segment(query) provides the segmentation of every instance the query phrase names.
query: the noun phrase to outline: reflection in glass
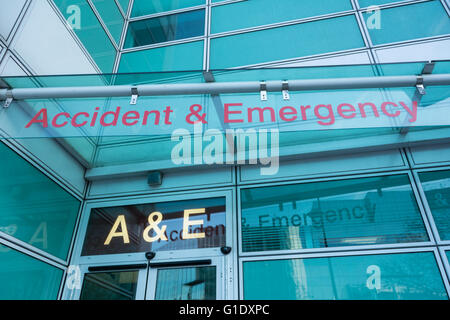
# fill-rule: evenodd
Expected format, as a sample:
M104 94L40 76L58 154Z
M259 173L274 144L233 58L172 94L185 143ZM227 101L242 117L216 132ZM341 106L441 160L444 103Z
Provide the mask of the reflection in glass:
M57 268L10 248L0 244L0 300L56 300L57 298L63 274L63 270Z
M203 41L198 41L194 42L191 42L161 47L156 48L125 53L122 54L119 69L119 73L144 72L176 71L193 70L201 70L203 65Z
M176 201L171 202L142 204L92 209L83 246L82 255L96 255L156 251L165 251L221 247L225 245L226 233L225 229L226 219L225 198L211 198L207 199ZM150 227L149 216L156 211L162 214L162 220L156 224L158 228ZM190 235L199 235L188 239L183 230L184 222L193 224L186 229ZM190 214L185 222L185 215L186 211L194 209L202 209L202 213ZM159 237L152 242L145 239L144 235L151 237ZM167 226L163 233L157 233L163 226ZM112 232L116 235L107 241Z
M259 0L257 1L241 1L225 5L212 7L211 32L216 33L253 27L317 16L343 11L352 10L351 1L347 0L343 1L329 0L301 0L303 1L293 0L274 1L272 0Z
M164 42L200 36L204 34L205 12L204 10L196 10L183 13L132 22L130 22L125 43L125 48L129 48Z
M197 6L205 4L205 0L150 0L152 1L146 0L134 0L133 5L131 16L135 17L157 13L191 7Z
M96 63L103 73L112 73L116 56L116 50L96 16L92 10L88 2L83 0L55 0L54 2L88 51ZM77 19L77 9L79 9L79 19ZM79 25L75 22L79 20ZM72 25L69 23L75 23Z
M392 254L322 258L281 260L245 262L243 267L244 277L244 298L248 300L282 299L289 300L311 299L316 300L324 299L337 300L398 300L447 299L446 291L433 252L424 252L422 253Z
M180 268L174 269L162 269L158 270L155 300L216 300L216 266L211 266L209 267Z
M450 171L437 171L435 172L429 172L419 173L419 175L425 195L439 233L441 240L450 240Z
M0 231L25 242L52 255L65 260L67 256L76 222L80 205L79 201L9 148L0 142L0 151L2 163L0 167Z
M125 272L114 272L94 273L85 275L80 297L80 300L134 300L136 296L137 283L138 277L138 271L127 271Z
M351 15L338 17L262 30L211 39L211 69L223 69L232 67L247 66L261 63L301 57L323 53L364 47L364 42L355 16ZM267 44L269 39L270 45Z
M99 12L101 18L116 42L119 46L122 33L124 22L123 16L122 16L116 3L106 0L92 0L94 5Z
M428 237L408 177L404 175L376 177L269 187L242 190L242 246L244 252L330 247L427 241Z

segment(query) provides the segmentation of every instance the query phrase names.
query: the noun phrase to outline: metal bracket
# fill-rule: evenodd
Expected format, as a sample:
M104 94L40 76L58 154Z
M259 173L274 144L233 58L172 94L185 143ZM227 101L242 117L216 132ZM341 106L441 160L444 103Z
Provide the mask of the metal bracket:
M428 62L424 65L421 75L422 74L432 74L433 71L435 66L435 62L434 61L430 61Z
M417 91L418 91L420 95L425 95L426 93L426 92L423 82L423 77L420 77L420 75L417 79L416 85Z
M9 89L6 93L6 98L5 102L3 106L4 108L8 108L10 106L14 99L13 98L12 94L10 90Z
M133 87L131 90L131 94L132 94L131 96L130 105L136 105L138 100L138 91L136 87Z
M289 86L288 81L283 81L282 86L282 92L283 100L287 101L288 100L290 99L289 88Z
M266 81L261 81L260 84L260 95L261 101L267 101L267 86L265 82Z

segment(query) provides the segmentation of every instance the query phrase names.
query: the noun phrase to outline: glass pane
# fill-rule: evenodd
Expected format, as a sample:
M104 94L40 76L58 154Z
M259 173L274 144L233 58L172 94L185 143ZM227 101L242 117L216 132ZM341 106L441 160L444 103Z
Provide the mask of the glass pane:
M316 54L358 48L365 46L356 20L354 15L347 16L287 26L247 33L213 39L211 41L211 69L218 69L250 65L260 63L300 57ZM267 45L269 40L270 46Z
M214 7L212 9L212 17L211 32L216 33L252 27L274 23L298 19L322 15L341 11L352 10L352 6L349 0L288 0L279 1L267 0L251 0Z
M221 247L225 245L225 229L226 219L225 198L210 198L211 199L177 201L173 202L143 204L93 209L88 224L82 255L95 255L138 252L177 250Z
M380 11L381 19L381 28L367 27L374 45L421 38L441 35L450 34L450 20L448 15L440 2L441 1L430 1L421 3L385 9ZM374 13L364 13L366 23Z
M368 178L322 182L249 189L241 190L242 204L242 246L244 252L274 250L281 250L377 244L427 241L428 237L407 175Z
M196 6L201 5L205 5L205 0L169 0L171 1L163 0L151 0L153 1L145 0L134 0L132 12L132 17L136 17L151 14L168 11Z
M142 72L169 71L185 71L202 70L203 66L203 41L197 41L188 43L169 46L153 49L146 50L127 53L122 54L122 56L119 68L119 73Z
M216 266L211 266L209 267L180 268L178 269L162 269L158 270L155 300L216 300Z
M99 67L104 73L108 73L112 72L116 56L116 51L103 28L87 2L83 0L55 0L55 2L62 14L68 21L72 21L77 18L72 15L76 15L79 9L80 18L79 25L75 24L73 27L74 31L88 51Z
M438 171L434 172L429 172L419 173L419 175L425 195L439 233L440 238L443 240L450 240L450 171Z
M138 279L138 271L129 271L125 272L110 272L86 274L84 278L83 284L80 297L80 300L134 300L136 296L137 283Z
M116 44L120 44L120 41L123 29L124 20L117 6L114 1L106 0L92 0L103 21L106 25L109 31L115 40Z
M450 264L450 251L446 251L446 255L449 262Z
M244 299L251 300L267 300L271 299L298 300L396 300L447 299L446 291L433 253L428 251L423 253L391 254L358 256L281 260L245 262L243 266L244 280Z
M0 231L14 237L64 260L66 259L74 230L79 208L80 202L2 143L0 143L0 151L2 162L0 169L0 203L2 208L0 212Z
M0 300L56 300L63 275L63 270L59 269L14 250L3 245L0 245Z
M358 0L360 8L365 8L365 7L381 5L397 2L400 2L404 0Z
M205 14L205 10L196 10L178 14L169 15L161 17L131 22L128 27L127 36L125 44L125 48L129 48L164 42L200 36L204 35Z

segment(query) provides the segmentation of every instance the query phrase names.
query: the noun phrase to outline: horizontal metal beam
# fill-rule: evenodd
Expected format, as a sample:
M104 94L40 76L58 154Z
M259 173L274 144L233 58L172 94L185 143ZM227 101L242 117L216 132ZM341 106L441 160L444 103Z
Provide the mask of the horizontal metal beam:
M261 82L257 81L250 81L246 82L225 82L203 83L163 84L150 84L134 86L130 85L110 86L72 87L30 88L0 89L0 99L5 101L7 97L12 97L16 100L33 99L74 98L115 97L126 97L132 95L132 90L136 88L139 96L159 96L205 94L248 93L253 93L260 92L261 88ZM422 78L424 86L431 86L450 85L450 74L431 74L433 75L409 76L390 76L347 78L321 79L288 80L289 91L335 90L342 89L394 88L403 87L414 87ZM283 80L265 82L267 92L281 92L283 87Z

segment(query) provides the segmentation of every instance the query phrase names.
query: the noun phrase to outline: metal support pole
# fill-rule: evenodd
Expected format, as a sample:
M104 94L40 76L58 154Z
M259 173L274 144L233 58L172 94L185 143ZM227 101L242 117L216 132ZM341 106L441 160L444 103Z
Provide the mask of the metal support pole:
M12 96L15 100L34 99L73 98L108 97L124 97L131 96L137 92L132 89L136 88L139 96L159 96L205 94L248 93L259 93L261 89L261 82L257 81L250 81L248 82L224 82L204 83L170 84L153 84L133 86L129 85L111 86L73 87L31 88L0 89L0 101ZM413 76L394 76L324 79L289 80L289 92L302 91L352 89L386 88L407 87L415 87L418 82L419 76L411 75ZM424 86L431 86L450 85L450 74L434 74L429 75L421 75ZM269 81L265 82L267 92L279 92L283 90L283 80L277 81Z

